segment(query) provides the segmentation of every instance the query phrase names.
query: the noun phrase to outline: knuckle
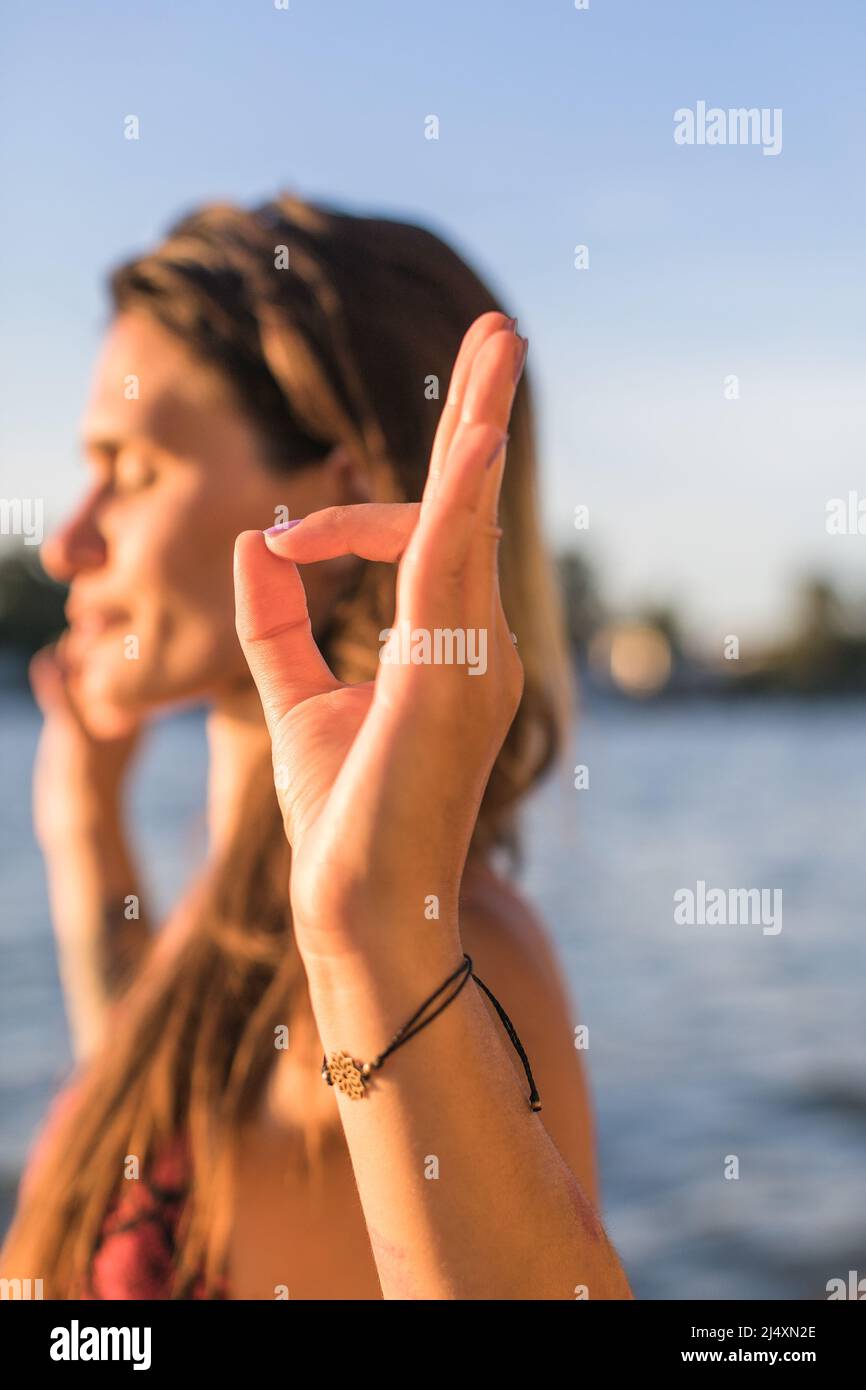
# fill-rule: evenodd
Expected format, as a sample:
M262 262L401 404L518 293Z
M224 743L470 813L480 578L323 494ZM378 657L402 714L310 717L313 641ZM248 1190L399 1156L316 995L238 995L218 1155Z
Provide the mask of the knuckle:
M349 504L338 504L325 509L321 515L328 525L340 530L344 528L351 522L353 509Z

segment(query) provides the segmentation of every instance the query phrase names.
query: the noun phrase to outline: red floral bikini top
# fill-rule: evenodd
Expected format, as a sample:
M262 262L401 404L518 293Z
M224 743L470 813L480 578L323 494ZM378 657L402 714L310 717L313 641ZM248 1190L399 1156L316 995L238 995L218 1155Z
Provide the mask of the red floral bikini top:
M147 1300L229 1298L227 1283L224 1278L215 1290L208 1291L201 1273L181 1292L171 1292L177 1260L176 1231L189 1190L189 1166L185 1143L180 1137L162 1150L141 1179L124 1181L123 1188L106 1215L90 1271L87 1288L79 1297L88 1300ZM34 1147L21 1185L23 1190L53 1130L75 1095L73 1087L56 1097Z

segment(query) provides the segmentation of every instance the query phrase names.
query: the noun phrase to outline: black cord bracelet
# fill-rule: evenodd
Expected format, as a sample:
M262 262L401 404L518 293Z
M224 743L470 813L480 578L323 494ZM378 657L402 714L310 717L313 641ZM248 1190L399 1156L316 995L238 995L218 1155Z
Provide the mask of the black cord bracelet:
M435 1019L459 994L471 976L492 1002L515 1049L520 1057L530 1088L529 1105L534 1112L541 1111L541 1103L528 1058L513 1024L495 996L473 971L471 958L464 952L464 961L422 1005L398 1031L384 1051L371 1062L359 1063L345 1051L332 1053L330 1059L323 1057L321 1075L328 1085L334 1085L351 1099L362 1099L373 1072L381 1068L386 1058ZM451 994L426 1019L416 1022L435 1001L458 977L462 977Z

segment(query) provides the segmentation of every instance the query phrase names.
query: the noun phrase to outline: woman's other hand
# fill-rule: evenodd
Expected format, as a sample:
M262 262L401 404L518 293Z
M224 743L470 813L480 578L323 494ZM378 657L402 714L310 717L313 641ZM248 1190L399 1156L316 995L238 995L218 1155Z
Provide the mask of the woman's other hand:
M29 666L30 685L44 720L38 747L33 784L33 814L36 837L42 848L49 848L57 839L70 834L89 833L109 834L119 823L125 779L140 740L140 726L109 711L90 712L90 718L78 708L74 694L74 682L66 662L63 638L36 653Z
M138 968L150 939L149 925L141 903L137 874L124 832L122 803L125 779L140 738L139 727L101 719L99 738L86 726L73 695L61 641L38 652L29 665L32 688L44 718L34 770L33 793L34 832L44 855L61 978L75 1055L81 1061L95 1051L106 1034L111 1003Z

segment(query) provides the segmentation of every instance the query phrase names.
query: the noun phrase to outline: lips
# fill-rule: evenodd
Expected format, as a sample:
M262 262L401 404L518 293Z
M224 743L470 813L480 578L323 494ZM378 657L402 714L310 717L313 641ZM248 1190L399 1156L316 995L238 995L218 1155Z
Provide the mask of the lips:
M98 637L111 627L128 618L128 614L123 610L76 601L71 597L67 602L65 609L67 620L75 634L82 638Z

